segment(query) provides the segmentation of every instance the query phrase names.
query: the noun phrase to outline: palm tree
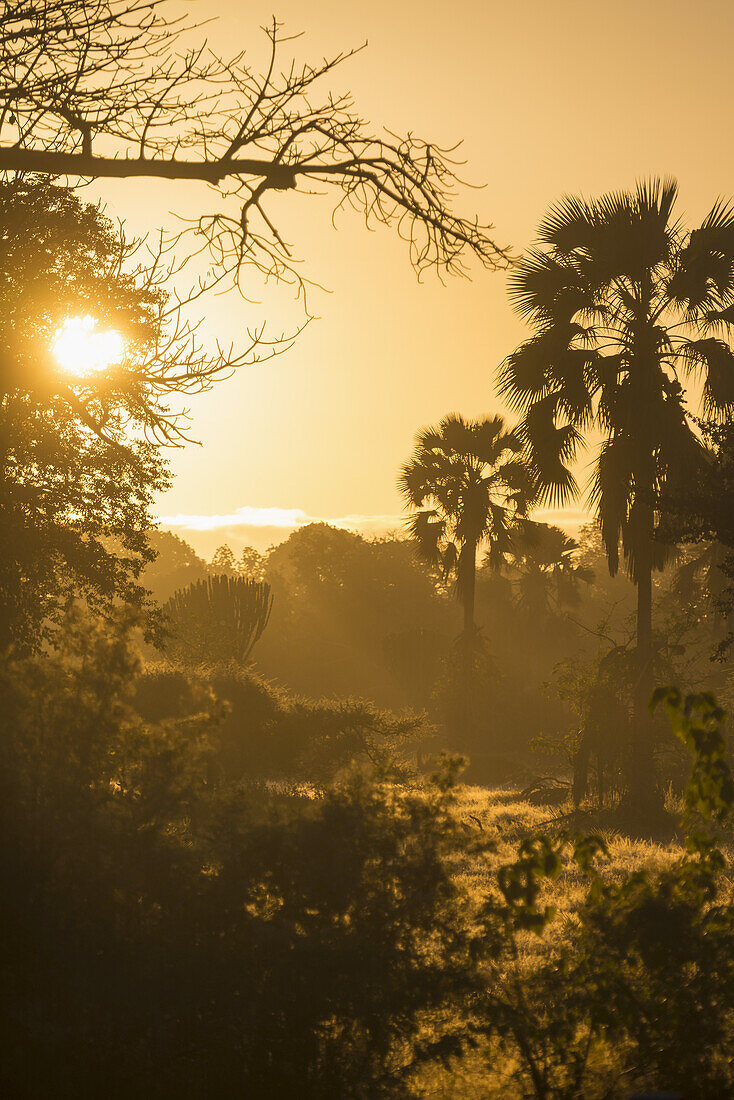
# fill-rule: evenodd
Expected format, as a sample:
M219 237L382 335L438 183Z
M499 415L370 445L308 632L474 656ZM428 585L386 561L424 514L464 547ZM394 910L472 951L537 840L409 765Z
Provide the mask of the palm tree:
M518 607L536 624L540 621L554 618L561 613L563 608L579 604L581 600L580 583L590 584L594 578L593 571L578 563L579 543L556 526L528 520L523 522L513 536L509 564L513 568Z
M699 462L701 450L681 382L693 374L701 377L703 411L713 419L729 419L734 407L734 356L727 341L734 318L734 208L718 201L697 230L686 231L673 215L678 185L670 179L640 183L633 192L613 192L593 201L568 196L551 208L539 227L539 246L528 253L511 274L510 289L517 311L532 324L536 332L504 362L498 390L524 417L518 429L546 500L562 505L579 490L570 467L586 432L602 434L589 488L589 499L595 507L612 576L619 566L619 546L637 591L637 670L634 696L635 740L632 793L639 808L654 789L652 735L646 708L652 686L652 572L663 565L664 547L654 539L662 490L673 491Z
M457 414L449 414L436 426L423 429L418 433L413 456L400 472L399 487L406 503L414 512L409 521L409 528L422 556L431 563L439 566L445 578L456 576L457 593L464 610L464 640L468 650L475 636L475 594L477 553L482 545L488 546L488 563L498 568L511 548L511 532L517 517L525 515L532 498L532 480L520 455L522 443L515 435L507 431L501 415L479 420L468 420Z

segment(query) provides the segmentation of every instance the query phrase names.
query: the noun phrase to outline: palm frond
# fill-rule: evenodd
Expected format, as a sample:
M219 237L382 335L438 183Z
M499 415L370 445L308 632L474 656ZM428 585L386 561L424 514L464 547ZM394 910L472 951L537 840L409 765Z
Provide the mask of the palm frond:
M711 337L695 340L688 340L679 353L684 363L689 370L701 372L703 376L703 392L704 414L711 419L731 415L734 410L734 353L729 345L722 340Z
M616 436L602 444L588 495L588 503L595 508L603 542L606 552L611 575L616 575L619 563L619 547L624 535L628 518L628 508L633 482L633 449L626 437Z
M574 459L582 436L572 424L556 426L557 393L549 396L529 407L525 417L518 430L526 443L530 466L536 479L538 499L554 506L560 506L568 502L578 491L576 480L566 464Z
M548 370L550 362L548 340L542 335L531 338L505 359L500 368L497 392L506 402L511 409L517 411L545 396L549 389Z
M398 489L408 505L415 507L421 507L426 499L431 495L432 485L424 465L415 461L410 461L402 466L398 478Z
M519 315L536 322L569 323L576 314L591 307L594 303L589 288L580 277L573 264L532 248L511 271L508 280L508 293Z
M595 213L593 207L580 196L566 196L552 205L539 225L538 240L562 256L568 256L575 251L588 249L593 239L595 228Z
M446 522L435 509L425 509L416 512L407 519L406 524L411 539L415 544L419 555L430 564L435 565L440 564L440 544L446 532Z

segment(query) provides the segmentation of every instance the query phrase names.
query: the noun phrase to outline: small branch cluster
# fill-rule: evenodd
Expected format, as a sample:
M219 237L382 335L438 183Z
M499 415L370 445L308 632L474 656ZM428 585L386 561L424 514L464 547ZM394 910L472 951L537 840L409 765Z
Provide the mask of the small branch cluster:
M187 307L223 282L224 272L201 278L184 294L169 289L186 261L178 262L162 233L155 247L139 239L128 240L120 227L118 250L110 259L107 273L109 285L133 284L136 296L149 304L149 315L143 336L127 340L125 363L111 370L107 379L96 377L63 383L63 396L83 422L98 436L112 443L133 426L154 443L177 447L190 440L188 409L172 408L169 399L206 392L215 383L231 376L239 367L261 363L289 349L307 322L291 333L268 339L265 334L265 324L246 330L246 338L236 346L217 343L213 349L198 338L202 320L192 322Z

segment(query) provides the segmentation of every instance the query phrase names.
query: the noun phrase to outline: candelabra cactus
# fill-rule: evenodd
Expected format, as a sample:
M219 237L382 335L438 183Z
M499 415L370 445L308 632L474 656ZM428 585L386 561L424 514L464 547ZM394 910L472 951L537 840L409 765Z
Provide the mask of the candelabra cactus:
M211 575L176 592L164 606L171 628L169 651L173 655L197 662L232 660L245 664L268 623L273 601L270 586L266 582L222 575Z

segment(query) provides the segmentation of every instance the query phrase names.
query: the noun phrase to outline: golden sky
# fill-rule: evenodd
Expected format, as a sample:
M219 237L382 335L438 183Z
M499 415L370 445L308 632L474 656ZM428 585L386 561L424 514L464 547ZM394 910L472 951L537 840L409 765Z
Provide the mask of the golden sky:
M545 207L566 192L593 194L632 185L639 176L673 173L680 183L679 215L699 221L719 194L734 194L731 55L734 8L727 0L623 0L604 4L589 0L526 0L521 4L454 0L452 4L386 0L357 4L332 0L280 0L275 13L291 32L306 32L294 48L299 56L315 60L368 40L368 47L332 76L333 89L352 92L360 113L374 125L417 134L444 146L463 138L466 178L486 187L461 195L463 210L495 223L497 240L524 250ZM387 230L367 234L356 215L343 214L332 230L330 198L282 194L272 206L309 275L331 291L312 298L317 319L286 356L244 371L209 394L192 400L193 434L203 444L174 454L175 486L158 502L161 516L197 517L206 534L176 529L208 553L223 530L231 542L264 540L250 537L259 509L274 508L294 515L319 518L389 517L401 512L395 477L419 427L455 410L471 416L503 410L493 391L496 366L525 334L507 303L504 275L475 270L473 281L416 281L402 243ZM190 213L212 198L191 185L125 182L98 187L111 215L127 217L137 229L172 222L170 211ZM230 52L241 45L261 57L265 43L257 28L272 16L272 1L210 0L205 13L220 16L208 34ZM286 301L266 299L253 281L254 306L232 295L207 304L207 330L226 339L266 316L274 333L288 326L293 315ZM195 17L204 5L189 7Z

